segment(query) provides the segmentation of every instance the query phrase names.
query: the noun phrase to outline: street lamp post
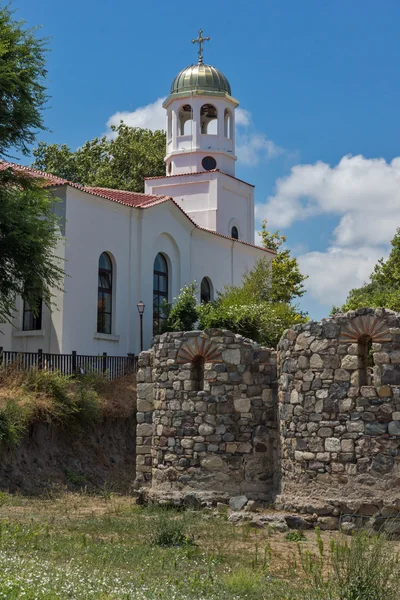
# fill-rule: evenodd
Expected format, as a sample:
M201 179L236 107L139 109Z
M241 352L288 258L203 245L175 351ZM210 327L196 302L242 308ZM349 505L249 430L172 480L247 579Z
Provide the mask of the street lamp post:
M139 311L140 321L140 347L141 353L143 350L143 315L145 307L144 303L141 300L137 305L138 313Z

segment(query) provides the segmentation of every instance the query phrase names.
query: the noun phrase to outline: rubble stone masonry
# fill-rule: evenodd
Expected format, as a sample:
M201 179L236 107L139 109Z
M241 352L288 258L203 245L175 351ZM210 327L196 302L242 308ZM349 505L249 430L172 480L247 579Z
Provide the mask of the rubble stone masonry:
M400 315L383 309L361 309L316 322L295 326L284 333L277 351L265 348L230 331L212 330L204 332L168 333L156 337L152 350L142 353L139 360L137 414L137 474L139 486L151 486L151 490L184 494L188 492L223 493L229 496L244 494L250 499L276 502L277 507L327 515L366 510L371 512L389 506L400 508Z

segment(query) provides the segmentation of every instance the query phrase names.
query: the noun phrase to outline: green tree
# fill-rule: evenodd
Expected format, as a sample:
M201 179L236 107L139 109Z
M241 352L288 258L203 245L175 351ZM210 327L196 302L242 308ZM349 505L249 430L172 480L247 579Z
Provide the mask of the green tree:
M121 122L118 126L112 126L113 138L109 139L105 136L88 141L80 148L74 152L65 145L39 143L37 147L33 152L35 159L32 166L82 185L104 187L141 192L144 190L144 177L165 175L165 165L164 160L166 139L163 131L153 131L146 129L129 127Z
M297 259L291 256L290 250L286 248L281 249L282 245L286 243L286 236L282 235L277 231L273 233L267 230L267 220L262 221L262 228L259 233L261 238L261 245L265 248L275 251L276 255L272 262L270 281L270 292L269 296L271 301L289 303L294 299L303 296L305 292L304 281L309 277L303 275L300 271Z
M15 21L9 7L0 4L0 156L9 156L10 149L20 150L24 154L28 154L29 150L28 146L34 142L36 130L44 129L42 111L47 99L44 81L46 74L45 64L46 40L36 38L36 29L25 29L25 21Z
M50 305L53 288L61 284L63 271L54 259L54 251L58 238L53 207L54 200L42 186L40 181L15 170L3 163L0 174L0 322L10 321L15 307L15 298L19 293L34 309L40 299ZM0 158L8 157L12 151L18 150L24 154L28 154L28 147L34 140L37 129L44 129L42 113L46 100L46 92L44 84L45 71L45 40L37 38L34 30L25 28L23 21L15 21L9 7L0 5Z
M375 266L370 278L370 282L365 284L359 288L352 289L349 293L345 303L341 308L333 307L332 312L353 310L364 307L373 307L371 308L383 307L400 312L400 228L398 228L394 237L391 242L392 248L387 260L380 259Z

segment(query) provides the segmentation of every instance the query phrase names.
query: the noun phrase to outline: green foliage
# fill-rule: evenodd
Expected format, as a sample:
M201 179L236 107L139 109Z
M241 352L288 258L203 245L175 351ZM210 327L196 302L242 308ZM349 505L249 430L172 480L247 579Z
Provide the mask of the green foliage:
M133 191L144 192L144 177L165 175L165 132L130 127L122 123L111 127L113 134L112 140L105 136L88 141L81 147L74 152L67 145L49 144L41 141L33 152L35 159L32 166L82 185L112 188Z
M284 303L257 302L237 305L231 302L231 298L228 291L214 303L199 307L200 318L199 329L218 328L228 329L269 347L275 347L279 341L284 330L296 324L306 322L307 318L303 313L299 312L296 308Z
M162 510L159 514L155 516L151 525L151 542L155 545L166 547L182 546L189 544L193 544L193 539L187 536L185 532L184 521L170 510Z
M0 322L6 322L11 320L15 304L15 299L18 294L33 307L37 306L40 300L50 306L54 288L60 288L64 273L54 257L54 250L60 238L57 229L57 219L54 213L52 196L40 186L40 181L16 173L11 168L0 171L0 201L1 205L0 220Z
M196 284L194 282L183 287L177 299L175 304L164 303L163 311L166 316L165 320L163 322L163 332L168 331L189 331L193 329L194 325L198 319L197 302L196 298L197 288Z
M331 545L331 558L333 569L332 583L340 600L397 600L400 596L400 564L398 554L394 552L393 546L383 534L368 536L365 531L361 531L352 536L351 543L332 540Z
M47 100L45 87L43 82L47 72L45 68L45 40L36 38L36 29L26 29L24 21L13 21L13 13L7 5L0 8L0 156L8 156L11 148L19 150L24 154L28 154L30 144L34 142L36 130L44 128L42 117L42 111Z
M301 274L296 259L290 256L290 251L280 249L286 238L278 232L270 233L266 228L266 221L262 222L261 238L263 246L277 252L276 256L271 263L266 258L258 260L254 267L244 275L241 286L227 286L223 292L219 294L215 302L198 307L200 329L217 328L226 328L267 346L276 346L284 330L295 324L304 323L307 319L306 315L290 303L294 298L302 296L305 292L303 284L306 277Z
M345 303L341 308L333 307L331 314L334 314L339 311L344 312L364 307L373 307L371 308L384 307L396 311L400 311L400 228L398 228L394 237L391 242L392 247L388 260L380 259L374 268L374 270L370 277L370 282L364 284L361 288L356 288L350 291Z
M105 385L103 381L98 382L101 376L86 375L77 377L65 376L58 372L40 371L33 369L26 371L15 371L11 368L2 372L0 379L0 446L16 446L27 429L28 425L36 419L65 424L77 424L84 425L94 423L100 419L102 412L102 391Z
M306 541L307 539L303 531L301 530L295 530L286 534L285 538L287 541L296 542Z
M64 272L54 260L54 249L59 239L56 227L57 223L53 210L54 199L41 186L40 182L24 175L15 173L12 169L0 170L0 323L10 321L15 307L15 297L20 294L33 308L41 300L49 306L54 288L60 286ZM42 112L46 99L43 81L46 74L45 65L45 40L37 38L33 29L26 29L23 21L13 21L13 15L8 6L0 6L0 157L9 156L11 151L16 149L27 155L29 144L33 143L37 130L43 129Z
M272 302L281 302L290 303L293 299L303 296L305 292L304 282L308 277L301 274L298 263L296 258L292 257L289 248L281 249L281 247L286 241L286 236L280 235L279 231L272 233L267 230L267 220L262 221L262 229L259 233L261 238L261 245L266 248L273 250L277 253L272 262L272 266L270 278L270 288L269 297Z
M13 446L17 445L27 428L28 423L31 416L31 412L28 407L20 404L12 399L8 399L0 409L0 446Z

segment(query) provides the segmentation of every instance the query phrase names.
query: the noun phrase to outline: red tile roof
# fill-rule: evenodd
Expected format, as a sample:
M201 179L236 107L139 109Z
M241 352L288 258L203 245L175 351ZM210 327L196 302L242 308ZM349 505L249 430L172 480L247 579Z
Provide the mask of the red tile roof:
M0 161L0 171L9 167L35 177L43 179L45 187L57 187L63 185L67 185L95 196L99 197L131 207L139 209L143 209L151 207L161 203L169 201L178 208L193 225L198 229L226 239L232 242L246 245L266 252L275 255L274 251L240 240L235 240L228 236L215 231L200 226L196 223L193 220L172 197L159 195L153 195L129 191L120 190L109 188L83 186L43 171L14 163L4 161Z

